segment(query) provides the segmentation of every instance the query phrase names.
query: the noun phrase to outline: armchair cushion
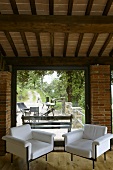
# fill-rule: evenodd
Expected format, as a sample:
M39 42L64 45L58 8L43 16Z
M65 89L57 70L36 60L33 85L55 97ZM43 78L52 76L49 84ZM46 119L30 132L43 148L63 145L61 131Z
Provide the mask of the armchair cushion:
M38 141L34 139L29 139L31 140L27 140L31 143L32 146L31 159L34 159L43 155L46 153L48 153L53 150L53 146L48 143L40 141Z
M19 139L25 140L32 139L32 135L31 128L29 124L25 124L27 125L18 126L18 128L16 127L12 127L10 130L11 136L15 137Z
M94 140L106 134L107 132L107 127L106 126L102 126L87 124L86 123L84 127L83 138L87 139Z
M81 157L91 158L92 156L92 142L94 141L85 139L80 139L78 140L73 142L67 145L65 149L67 152L72 153L76 155L83 156Z

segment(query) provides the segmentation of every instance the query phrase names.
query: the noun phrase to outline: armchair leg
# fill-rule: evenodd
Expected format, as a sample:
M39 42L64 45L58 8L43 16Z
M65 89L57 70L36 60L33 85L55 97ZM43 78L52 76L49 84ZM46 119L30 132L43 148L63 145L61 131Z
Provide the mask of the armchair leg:
M106 151L104 154L104 161L106 161Z
M94 170L94 165L95 167L94 162L95 162L93 158L93 170Z
M46 162L47 160L47 153L46 155Z
M73 154L71 152L71 161L73 161Z
M11 163L13 163L13 154L11 154Z
M26 160L27 166L27 170L29 170L29 163L28 156L29 154L28 147L26 147Z
M29 170L29 161L27 161L27 170Z

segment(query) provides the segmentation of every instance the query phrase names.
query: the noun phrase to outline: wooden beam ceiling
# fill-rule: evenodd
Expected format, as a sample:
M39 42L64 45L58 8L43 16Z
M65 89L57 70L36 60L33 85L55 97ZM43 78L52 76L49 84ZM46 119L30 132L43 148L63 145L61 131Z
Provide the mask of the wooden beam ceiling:
M82 32L79 36L79 37L76 49L75 53L75 57L78 57L78 55L80 48L83 37L83 33Z
M36 11L35 0L29 0L30 2L31 9L32 15L36 15L38 13Z
M49 15L54 15L54 0L49 0Z
M66 57L66 54L68 41L69 34L67 33L65 33L64 42L63 55L63 57Z
M94 0L89 0L87 6L86 10L85 15L90 15L90 13L93 3Z
M19 31L23 31L28 32L26 31L36 32L34 31L43 32L57 32L80 33L113 33L113 17L111 16L49 16L23 15L0 15L0 31L15 31L15 32Z
M50 33L50 45L51 53L51 57L54 57L54 33Z
M87 56L88 58L93 48L98 37L98 36L97 32L96 34L94 34L92 41L88 49L87 54Z
M68 8L67 15L72 15L73 2L73 0L68 0Z
M113 61L112 57L100 56L102 57L86 57L88 58L84 57L65 57L65 59L62 57L46 57L48 56L44 57L40 58L42 57L4 57L4 59L7 65L22 66L33 66L33 67L37 66L38 67L43 66L47 67L45 66L80 66L97 65L98 67L99 63L101 65L107 64L108 65L113 65Z
M27 55L30 56L31 56L30 50L29 49L29 45L28 45L26 37L24 32L21 31L20 33L25 47Z
M18 53L15 45L11 36L9 32L5 31L4 32L8 40L10 45L11 45L13 51L16 57L18 56Z
M113 0L107 0L107 2L103 12L103 15L107 15L113 2Z
M35 33L36 37L37 43L38 48L39 56L42 57L42 50L41 45L40 36L38 32Z
M18 15L19 14L18 9L16 3L16 1L14 0L9 0L13 11L13 13Z
M3 48L1 44L0 45L0 51L2 56L6 56L6 53Z
M100 57L109 43L112 38L113 34L109 34L107 38L106 39L106 40L103 45L98 54L99 58Z
M109 54L110 57L113 57L113 48Z

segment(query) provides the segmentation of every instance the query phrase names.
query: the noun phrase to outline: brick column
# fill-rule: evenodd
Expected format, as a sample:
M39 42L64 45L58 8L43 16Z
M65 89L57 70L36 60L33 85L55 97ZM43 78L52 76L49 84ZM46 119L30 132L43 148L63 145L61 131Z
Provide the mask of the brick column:
M91 98L91 123L93 124L106 125L108 127L108 131L111 132L111 113L111 93L110 88L111 84L110 79L110 66L106 65L93 65L95 66L90 66L90 74Z
M5 153L5 142L1 139L2 137L3 136L9 133L9 129L11 125L11 73L6 71L0 71L0 155L4 155Z

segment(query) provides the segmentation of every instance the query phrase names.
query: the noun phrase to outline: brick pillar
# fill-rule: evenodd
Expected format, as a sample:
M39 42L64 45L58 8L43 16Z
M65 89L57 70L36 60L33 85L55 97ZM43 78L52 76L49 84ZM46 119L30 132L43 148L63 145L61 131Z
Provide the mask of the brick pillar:
M110 79L110 66L106 65L93 65L95 66L90 66L90 74L91 98L91 123L93 124L106 125L108 127L108 131L111 132L111 113L111 93L110 88L111 84Z
M0 155L4 155L5 153L5 142L1 139L2 137L3 136L9 133L9 129L11 125L11 73L6 71L0 71Z

